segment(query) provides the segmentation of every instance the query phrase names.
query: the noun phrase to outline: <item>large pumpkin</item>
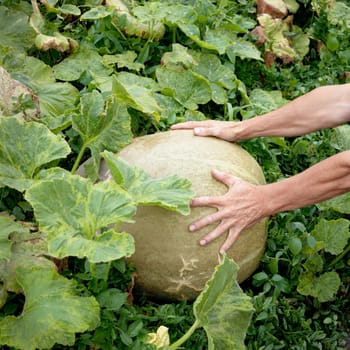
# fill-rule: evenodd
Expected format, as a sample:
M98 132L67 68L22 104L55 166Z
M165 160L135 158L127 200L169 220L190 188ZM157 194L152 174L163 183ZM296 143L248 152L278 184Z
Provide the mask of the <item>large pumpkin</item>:
M216 209L210 208L193 208L187 217L158 207L147 207L139 207L133 224L123 224L121 228L135 237L135 253L130 259L135 265L137 270L136 291L148 296L168 300L192 300L200 293L219 261L218 251L225 239L225 234L204 247L198 245L199 238L205 233L210 231L214 226L204 228L194 233L188 231L188 224ZM120 152L119 156L130 165L140 167L155 179L175 174L188 179L192 182L192 189L196 196L224 194L227 190L225 186L212 178L210 172L214 168L227 172L255 184L265 184L264 176L261 169L255 160L238 145L214 138L194 136L191 130L158 133L137 138ZM240 267L237 280L241 282L250 276L258 266L260 258L264 251L266 238L265 220L263 220L242 232L227 254L237 262ZM107 178L106 167L100 170L103 178Z

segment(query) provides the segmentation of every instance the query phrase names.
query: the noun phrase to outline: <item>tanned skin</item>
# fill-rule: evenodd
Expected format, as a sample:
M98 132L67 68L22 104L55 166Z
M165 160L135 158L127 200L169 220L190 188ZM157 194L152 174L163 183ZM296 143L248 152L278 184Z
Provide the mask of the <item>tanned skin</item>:
M232 175L212 169L212 176L227 186L228 190L223 196L207 196L195 198L190 203L192 207L213 207L218 208L216 212L201 218L189 226L189 231L195 231L215 222L219 223L214 229L200 239L200 244L205 245L226 232L228 232L226 240L220 249L220 253L225 253L232 245L243 230L263 218L277 213L318 203L350 191L350 151L345 151L319 162L301 173L278 182L264 185L254 185ZM213 136L232 142L236 142L258 137L275 136L293 137L303 135L318 130L335 127L350 121L350 84L319 87L276 110L244 121L234 122L216 121L212 120L180 123L172 126L171 130L192 129L195 136Z

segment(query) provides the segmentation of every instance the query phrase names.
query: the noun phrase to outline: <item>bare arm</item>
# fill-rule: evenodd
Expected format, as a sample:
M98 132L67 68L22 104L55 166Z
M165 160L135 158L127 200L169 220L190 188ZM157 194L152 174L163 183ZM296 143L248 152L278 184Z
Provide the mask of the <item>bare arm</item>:
M200 240L200 244L204 245L228 231L228 236L220 250L221 254L228 250L235 241L243 229L247 228L261 219L276 213L302 207L316 203L350 191L350 151L345 151L329 158L313 166L299 174L275 183L257 186L225 173L213 171L213 176L219 181L223 182L228 188L228 192L224 196L202 197L193 199L191 203L192 207L205 206L217 208L217 212L202 218L190 225L190 231L195 231L214 222L219 222L215 229L204 236Z
M199 136L215 136L230 141L240 141L256 137L265 136L299 136L314 131L337 126L350 121L350 82L349 84L325 86L317 88L306 94L290 102L284 106L274 111L240 122L227 122L210 120L197 122L187 122L174 125L171 129L194 129L194 133Z

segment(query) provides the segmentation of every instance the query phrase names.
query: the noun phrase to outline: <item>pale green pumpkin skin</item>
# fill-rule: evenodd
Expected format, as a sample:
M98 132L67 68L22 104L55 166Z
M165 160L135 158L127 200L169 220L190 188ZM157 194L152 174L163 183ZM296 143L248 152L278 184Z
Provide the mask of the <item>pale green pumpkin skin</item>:
M188 231L189 224L206 214L217 210L213 208L192 208L190 215L186 216L157 207L144 207L139 207L133 224L122 224L121 229L132 234L135 240L135 253L130 259L135 265L137 270L136 291L150 297L168 300L192 300L200 293L219 261L218 251L225 239L225 234L204 247L198 245L199 238L216 226L204 228L194 233ZM175 174L190 180L196 197L201 196L224 194L227 190L226 186L213 179L210 172L213 168L227 172L255 184L265 184L265 179L262 170L253 157L238 145L211 137L203 137L193 136L193 131L179 130L158 133L137 138L120 152L119 156L130 165L140 167L155 179ZM266 235L266 222L263 220L242 232L227 254L237 262L240 267L237 278L241 283L254 272L265 249ZM106 168L101 169L102 177L106 179Z

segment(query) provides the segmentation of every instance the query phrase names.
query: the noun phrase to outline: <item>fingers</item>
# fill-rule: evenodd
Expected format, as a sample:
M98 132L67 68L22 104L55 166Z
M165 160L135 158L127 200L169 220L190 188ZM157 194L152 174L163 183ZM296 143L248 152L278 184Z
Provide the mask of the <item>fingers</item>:
M210 214L203 217L198 220L190 225L188 229L192 232L200 229L208 225L210 225L222 219L222 215L220 212L216 212L211 214Z
M229 234L226 240L219 250L220 254L223 254L234 244L238 237L241 232L241 230L233 228L232 227L229 231Z
M220 201L218 197L212 196L205 196L201 197L193 198L190 202L190 206L193 207L216 207L218 206Z
M234 243L237 239L239 235L242 230L237 228L238 227L231 227L231 223L225 221L220 224L212 231L208 234L204 236L200 239L199 244L203 246L206 245L228 231L229 232L227 238L224 243L220 248L219 252L221 253L219 254L223 254L228 250L229 250Z
M213 169L211 173L214 178L218 181L222 182L224 184L228 187L230 187L234 185L235 183L239 181L239 178L231 175L228 173L220 171L216 169Z
M175 124L171 126L172 131L173 130L184 129L190 129L211 127L213 125L213 121L209 120L205 121L191 121Z
M226 222L223 221L213 230L209 233L204 236L200 239L200 245L205 245L209 243L217 238L224 233L229 230L230 226L230 224Z
M220 129L221 128L215 127L214 128L215 124L214 121L210 120L206 120L208 121L192 121L176 124L172 126L171 127L172 130L181 130L185 129L189 130L192 129L195 136L215 136L219 137Z

